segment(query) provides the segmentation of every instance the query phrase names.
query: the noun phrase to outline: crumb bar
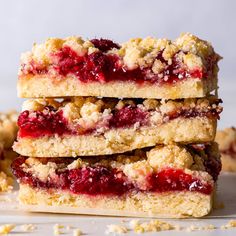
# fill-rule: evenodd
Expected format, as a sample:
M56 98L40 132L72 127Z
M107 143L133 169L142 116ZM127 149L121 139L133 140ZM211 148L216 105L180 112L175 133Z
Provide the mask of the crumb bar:
M180 35L176 40L161 39L149 37L143 39L139 38L132 39L120 45L110 40L100 39L84 40L80 37L71 37L63 39L55 38L51 38L42 44L34 44L32 51L24 53L21 58L21 63L19 71L18 88L18 95L25 98L40 97L90 96L112 97L170 99L199 97L203 97L217 89L217 78L218 68L217 63L221 58L214 50L210 43L199 38L189 33L185 33Z
M222 109L219 104L220 100L212 96L207 98L195 99L166 100L146 99L122 99L85 97L69 98L58 101L54 99L39 99L27 100L23 105L23 110L19 117L18 122L19 129L18 138L13 147L15 151L24 156L51 157L65 157L87 155L101 155L119 153L150 146L160 143L169 143L173 142L184 143L209 142L214 140L217 120Z
M185 217L201 217L208 214L211 210L212 206L215 184L221 168L220 156L218 152L218 147L216 143L208 143L209 144L181 145L159 145L151 149L144 149L116 155L78 158L69 158L65 159L57 158L41 158L25 157L21 156L13 162L12 166L13 172L20 184L19 198L21 203L33 211L48 211L64 213L114 215L129 216L157 216L178 218Z

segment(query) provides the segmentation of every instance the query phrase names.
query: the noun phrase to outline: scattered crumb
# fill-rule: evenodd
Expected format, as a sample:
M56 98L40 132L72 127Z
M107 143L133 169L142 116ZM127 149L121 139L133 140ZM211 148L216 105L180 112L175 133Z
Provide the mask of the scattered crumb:
M73 236L81 236L82 235L82 231L80 229L76 229L74 230L73 231Z
M211 224L208 225L203 228L206 230L212 230L216 229L216 226L215 226Z
M183 228L179 225L174 225L174 229L177 231L179 231Z
M138 220L134 220L130 221L130 227L137 233L154 232L160 231L171 230L175 228L174 226L166 222L157 220L152 220L148 222L140 223L140 221Z
M236 220L230 220L226 225L222 225L221 228L221 229L225 229L232 228L236 227Z
M55 235L59 235L63 233L62 231L61 233L61 229L63 229L64 227L64 226L59 224L55 224L53 227L54 236Z
M34 225L32 224L25 224L21 226L22 231L27 232L31 232L35 230L36 229L38 228Z
M13 224L6 224L1 226L0 227L0 234L9 234L15 227L15 225Z
M204 226L191 225L188 227L186 229L187 232L197 231L204 230L212 230L216 229L216 226L215 226L211 224Z
M73 226L69 225L65 227L67 228L65 229L69 230L73 229Z
M138 225L140 224L140 220L134 219L130 221L129 224L130 228L133 229Z
M127 227L126 227L122 225L118 225L110 224L112 225L107 225L107 229L105 233L108 234L114 233L119 234L123 234L128 232L128 231Z

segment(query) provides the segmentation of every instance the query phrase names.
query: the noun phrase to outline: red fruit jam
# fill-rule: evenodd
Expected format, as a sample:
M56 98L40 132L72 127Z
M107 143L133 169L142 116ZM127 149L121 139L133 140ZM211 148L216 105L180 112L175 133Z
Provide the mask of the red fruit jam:
M34 138L42 136L51 136L57 134L57 135L70 134L79 135L88 134L92 133L96 131L96 127L88 127L85 129L78 129L81 128L77 126L73 129L68 127L67 120L63 116L62 111L54 111L51 107L47 107L42 111L37 111L31 112L27 110L21 113L18 119L19 133L19 137L34 137ZM148 112L143 111L137 107L128 106L119 110L115 110L113 116L109 119L107 123L108 127L113 128L131 127L133 125L138 122L142 125L148 124L147 123Z
M175 169L170 168L163 170L155 174L150 175L148 178L148 182L150 187L150 191L155 192L178 191L182 191L186 190L191 191L195 191L206 194L210 194L212 191L212 186L209 184L202 183L201 180L197 179L190 175L185 173L180 169Z
M49 67L54 70L61 76L73 75L77 77L80 81L85 83L90 82L98 82L103 83L111 81L132 81L141 84L145 82L156 83L166 83L170 84L178 82L190 77L195 78L199 78L208 77L213 70L214 66L218 59L213 57L206 60L209 61L204 72L201 67L190 70L181 62L177 60L178 51L174 57L173 57L171 66L162 56L163 51L159 52L156 57L158 59L166 64L165 69L159 74L154 74L151 67L133 69L131 70L127 68L121 63L122 59L120 59L118 55L112 53L108 54L106 52L113 48L119 48L119 45L109 40L103 39L93 39L92 42L100 51L80 56L68 46L65 46L57 52L51 54L52 63ZM40 74L47 73L48 67L42 68L42 65L37 65L37 63L32 61L32 65L26 67L23 63L21 69L23 74Z
M46 108L42 111L37 111L31 112L27 110L22 112L18 118L19 134L17 134L21 137L40 137L40 136L56 134L60 135L65 134L70 132L67 127L67 122L63 115L62 111L56 112L58 111L54 111L52 107L44 107Z
M129 127L133 125L138 122L141 126L147 124L147 118L149 113L146 111L141 110L140 108L129 106L128 106L118 110L116 110L113 115L109 122L110 123L110 127L114 128Z
M12 164L13 173L21 183L30 185L31 187L48 189L52 188L57 189L68 190L75 194L85 194L93 196L98 195L114 195L119 196L132 191L138 192L136 191L144 192L137 187L135 183L131 183L123 172L113 168L110 168L100 165L89 166L70 170L56 171L56 176L52 178L48 178L46 182L43 182L32 174L25 172L22 166L26 159L25 157L19 157ZM188 191L199 192L205 194L210 194L212 191L212 186L206 183L202 183L199 179L195 178L190 175L183 172L183 170L169 168L148 176L146 180L147 188L146 192L156 192L179 191Z
M114 48L119 49L120 47L120 46L112 41L113 40L104 39L100 38L102 39L94 39L90 40L96 48L98 48L100 51L105 52L106 52Z

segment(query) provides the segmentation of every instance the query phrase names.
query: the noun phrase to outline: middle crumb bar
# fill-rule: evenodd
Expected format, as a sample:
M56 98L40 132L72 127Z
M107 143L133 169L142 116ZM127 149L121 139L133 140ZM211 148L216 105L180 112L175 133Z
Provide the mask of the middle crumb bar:
M183 143L196 143L213 141L215 136L217 119L221 111L220 100L213 96L207 98L191 99L166 100L146 99L117 99L109 98L79 97L68 98L60 100L50 99L36 99L26 101L23 106L23 111L20 115L18 121L19 130L17 142L14 145L14 150L20 154L26 156L49 157L63 157L91 155L104 155L124 152L151 146L158 144L174 142Z

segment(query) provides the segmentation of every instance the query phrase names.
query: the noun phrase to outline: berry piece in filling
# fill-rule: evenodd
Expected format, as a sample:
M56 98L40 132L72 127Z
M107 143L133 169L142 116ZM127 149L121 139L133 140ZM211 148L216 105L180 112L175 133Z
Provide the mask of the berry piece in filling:
M63 115L62 111L58 112L54 111L52 107L45 107L44 111L38 111L30 112L27 110L22 112L20 115L18 119L18 125L20 129L18 135L21 137L40 137L40 136L56 134L60 135L65 134L70 132L67 128L67 122Z

